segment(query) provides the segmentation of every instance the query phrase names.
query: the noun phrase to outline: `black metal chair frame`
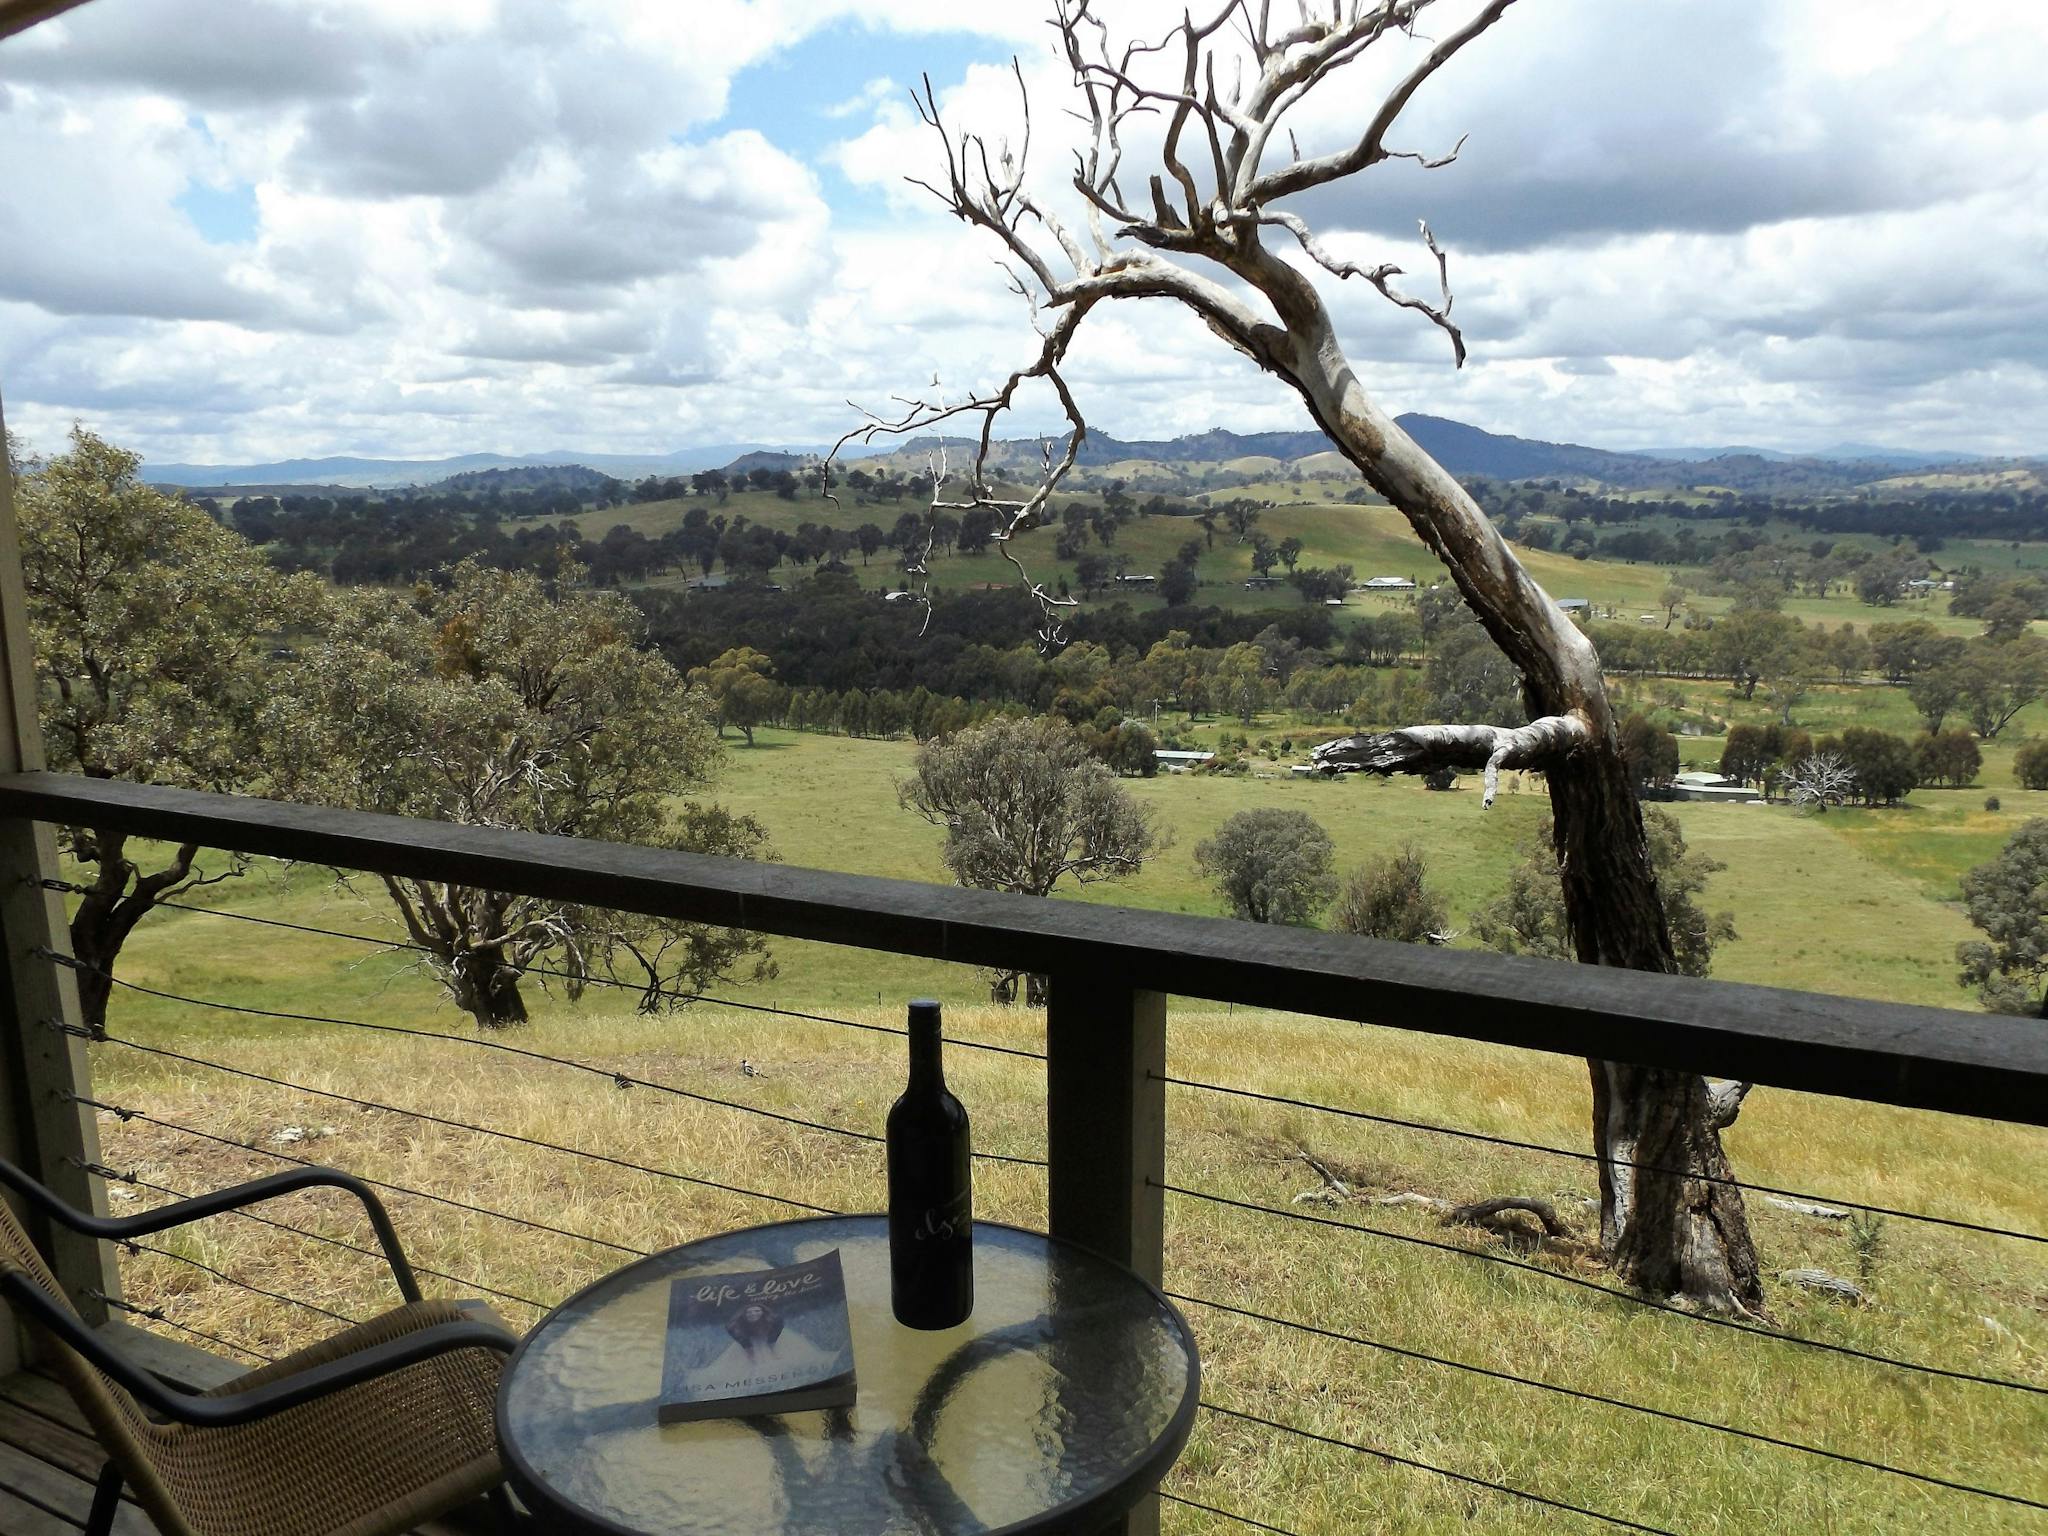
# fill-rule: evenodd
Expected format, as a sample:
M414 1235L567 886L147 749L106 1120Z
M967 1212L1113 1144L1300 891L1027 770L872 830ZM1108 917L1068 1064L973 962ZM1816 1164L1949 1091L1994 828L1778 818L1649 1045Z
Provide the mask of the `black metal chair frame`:
M518 1342L506 1329L479 1320L439 1324L251 1389L208 1396L175 1387L133 1363L26 1273L0 1271L0 1296L29 1315L156 1414L195 1426L229 1426L251 1422L451 1351L481 1347L509 1355ZM0 1182L42 1215L87 1236L123 1243L309 1188L334 1187L354 1195L364 1207L403 1300L422 1300L417 1280L384 1205L365 1183L339 1170L311 1167L286 1171L126 1217L99 1217L77 1210L15 1165L0 1159ZM119 1506L123 1475L111 1460L102 1470L83 1536L107 1536ZM513 1517L502 1486L491 1494L501 1525L512 1529Z

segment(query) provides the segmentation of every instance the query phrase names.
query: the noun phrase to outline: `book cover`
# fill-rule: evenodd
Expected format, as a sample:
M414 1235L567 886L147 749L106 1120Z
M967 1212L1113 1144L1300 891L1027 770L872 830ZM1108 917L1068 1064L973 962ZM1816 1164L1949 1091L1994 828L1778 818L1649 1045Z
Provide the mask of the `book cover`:
M853 1404L855 1397L855 1374L845 1288L837 1249L814 1259L770 1270L681 1277L672 1283L658 1419L661 1423L791 1412Z

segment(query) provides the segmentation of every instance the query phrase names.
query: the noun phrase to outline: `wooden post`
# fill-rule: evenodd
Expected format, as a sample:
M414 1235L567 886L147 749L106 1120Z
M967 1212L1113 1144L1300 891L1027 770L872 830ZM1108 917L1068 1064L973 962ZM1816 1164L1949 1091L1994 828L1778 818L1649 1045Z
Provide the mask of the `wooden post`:
M1047 1009L1048 1147L1048 1218L1051 1233L1114 1258L1157 1286L1163 1278L1163 1192L1165 1153L1166 996L1087 974L1057 973L1051 979ZM1160 1511L1156 1497L1147 1499L1113 1528L1114 1536L1158 1536Z
M94 1112L73 1102L70 1095L90 1093L85 1042L50 1025L77 1025L81 1018L73 974L36 952L70 953L61 898L39 883L58 874L54 836L42 823L0 819L0 1151L75 1206L105 1214L104 1181L81 1166L100 1160ZM45 767L10 469L0 454L0 771L35 771ZM88 1293L118 1294L118 1269L110 1246L39 1221L30 1226L56 1277L87 1322L104 1322L107 1309ZM0 1366L17 1347L13 1328L0 1328Z

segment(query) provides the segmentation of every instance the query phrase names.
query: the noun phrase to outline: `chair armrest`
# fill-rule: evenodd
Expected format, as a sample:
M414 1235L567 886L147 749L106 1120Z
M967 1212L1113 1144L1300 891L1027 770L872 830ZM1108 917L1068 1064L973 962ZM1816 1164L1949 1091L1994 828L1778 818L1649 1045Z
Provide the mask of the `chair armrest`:
M196 1424L224 1426L251 1422L379 1378L417 1363L460 1350L483 1348L508 1356L518 1343L510 1332L493 1324L466 1320L433 1325L242 1391L224 1391L202 1398L187 1397L176 1415Z
M123 1242L312 1187L333 1187L354 1195L364 1207L403 1299L409 1303L422 1299L418 1283L385 1207L366 1183L338 1170L321 1167L297 1168L159 1207L130 1217L99 1217L77 1210L20 1169L0 1159L0 1180L47 1216L85 1235Z
M247 1390L207 1396L176 1389L136 1366L21 1270L0 1270L0 1293L158 1415L184 1423L214 1427L249 1423L452 1351L482 1347L508 1355L517 1341L504 1329L483 1322L461 1321L434 1325L335 1360Z

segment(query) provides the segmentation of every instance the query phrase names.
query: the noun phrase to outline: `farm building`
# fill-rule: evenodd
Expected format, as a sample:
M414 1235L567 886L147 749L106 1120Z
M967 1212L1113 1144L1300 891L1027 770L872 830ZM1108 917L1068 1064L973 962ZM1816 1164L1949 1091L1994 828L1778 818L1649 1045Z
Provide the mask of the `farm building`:
M1752 786L1726 777L1718 772L1691 770L1676 774L1672 783L1673 798L1685 801L1717 801L1731 803L1761 803L1762 798Z
M1410 578L1395 576L1378 576L1354 585L1354 589L1372 592L1407 591L1415 590L1417 584Z
M1213 760L1215 753L1205 751L1156 749L1153 754L1155 762L1161 770L1169 772L1186 772L1195 767Z

